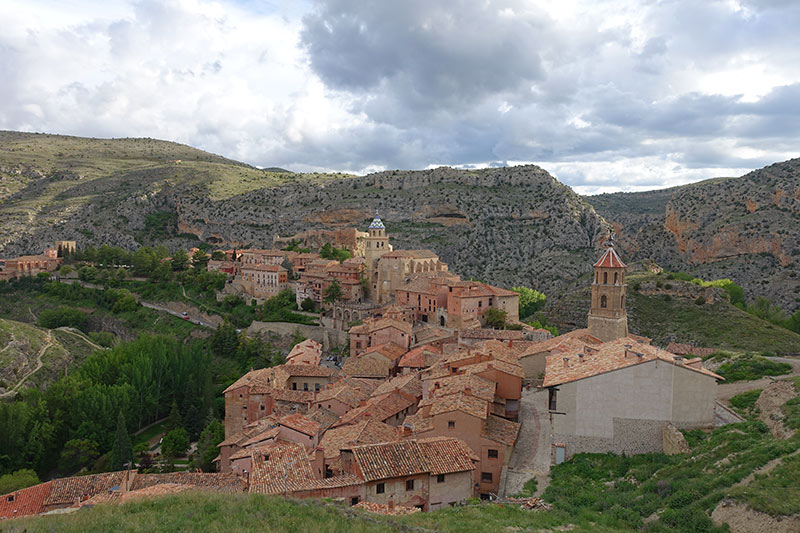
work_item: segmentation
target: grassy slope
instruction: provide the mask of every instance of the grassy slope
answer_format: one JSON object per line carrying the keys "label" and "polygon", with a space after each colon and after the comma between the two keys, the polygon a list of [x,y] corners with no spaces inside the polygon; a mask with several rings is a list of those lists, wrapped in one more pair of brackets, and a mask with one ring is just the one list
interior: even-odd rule
{"label": "grassy slope", "polygon": [[[714,347],[732,350],[755,351],[771,351],[781,353],[800,353],[800,335],[779,326],[774,325],[747,313],[725,302],[718,302],[713,304],[697,305],[692,300],[673,298],[669,300],[656,296],[646,296],[638,293],[631,288],[638,281],[646,281],[664,278],[648,274],[633,274],[628,277],[628,297],[630,328],[632,332],[658,340],[675,333],[680,342],[691,342],[701,346]],[[675,285],[685,282],[670,280],[666,282]]]}
{"label": "grassy slope", "polygon": [[[48,336],[48,330],[24,323],[0,318],[0,366],[5,370],[20,360],[27,361],[26,368],[17,372],[18,377],[23,375],[34,367],[37,355],[41,348],[46,344]],[[63,331],[54,330],[51,332],[53,344],[42,355],[42,368],[25,381],[37,385],[53,381],[57,375],[63,368],[79,364],[89,356],[95,348],[80,334],[73,334]],[[4,387],[9,387],[15,384],[5,379]],[[10,344],[13,340],[18,342]]]}

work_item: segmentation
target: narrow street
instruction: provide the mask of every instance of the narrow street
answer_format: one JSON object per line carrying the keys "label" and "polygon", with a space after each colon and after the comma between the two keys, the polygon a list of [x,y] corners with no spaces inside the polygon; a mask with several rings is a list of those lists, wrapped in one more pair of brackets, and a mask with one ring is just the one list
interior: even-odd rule
{"label": "narrow street", "polygon": [[527,481],[536,476],[538,482],[537,495],[544,491],[549,481],[550,461],[550,425],[547,407],[547,392],[535,389],[527,390],[523,389],[520,405],[519,418],[521,425],[520,433],[507,469],[505,486],[502,490],[502,495],[507,496],[519,492]]}

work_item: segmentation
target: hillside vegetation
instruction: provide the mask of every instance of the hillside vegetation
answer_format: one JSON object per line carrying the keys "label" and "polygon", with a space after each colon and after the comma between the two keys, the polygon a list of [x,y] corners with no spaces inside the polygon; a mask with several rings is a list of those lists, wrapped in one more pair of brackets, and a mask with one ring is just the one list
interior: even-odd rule
{"label": "hillside vegetation", "polygon": [[0,395],[4,395],[21,385],[23,378],[25,386],[45,386],[53,381],[66,369],[78,366],[98,347],[90,339],[78,331],[67,329],[49,330],[20,322],[0,318]]}
{"label": "hillside vegetation", "polygon": [[[648,272],[630,272],[627,278],[627,306],[629,329],[632,333],[652,338],[654,344],[665,346],[671,342],[690,343],[698,346],[737,351],[770,351],[778,353],[800,353],[800,334],[761,319],[730,304],[724,291],[714,288],[703,288],[691,283]],[[548,303],[547,312],[552,321],[565,330],[586,326],[590,300],[589,278],[576,281],[576,288],[563,294],[561,298]]]}

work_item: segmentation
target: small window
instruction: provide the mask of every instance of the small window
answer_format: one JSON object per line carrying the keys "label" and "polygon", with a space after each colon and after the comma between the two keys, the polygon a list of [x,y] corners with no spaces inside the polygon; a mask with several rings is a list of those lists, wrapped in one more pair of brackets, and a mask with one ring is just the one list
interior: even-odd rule
{"label": "small window", "polygon": [[492,482],[492,473],[490,472],[482,472],[481,475],[481,481],[484,482]]}
{"label": "small window", "polygon": [[498,458],[498,450],[494,449],[489,449],[488,452],[488,458]]}
{"label": "small window", "polygon": [[315,391],[318,392],[320,391],[320,385],[321,384],[317,383],[315,385]]}
{"label": "small window", "polygon": [[309,390],[309,386],[308,383],[304,383],[303,385],[303,389],[304,391],[308,391]]}
{"label": "small window", "polygon": [[603,281],[604,284],[608,284],[608,273],[606,272],[604,272]]}
{"label": "small window", "polygon": [[556,411],[557,401],[557,389],[553,388],[549,388],[549,396],[548,400],[549,410],[552,411]]}
{"label": "small window", "polygon": [[15,499],[15,495],[9,495],[7,498],[7,502],[13,502]]}
{"label": "small window", "polygon": [[265,407],[262,403],[262,405],[260,405],[260,409],[261,411],[265,411]]}
{"label": "small window", "polygon": [[351,498],[351,505],[357,505],[359,502],[359,497],[355,497]]}
{"label": "small window", "polygon": [[451,420],[449,421],[448,422],[448,428],[453,429],[451,428],[455,428],[455,421]]}
{"label": "small window", "polygon": [[607,299],[606,295],[602,295],[601,297],[600,306],[602,308],[606,308],[607,306]]}
{"label": "small window", "polygon": [[414,489],[414,480],[412,479],[406,481],[406,491],[413,491]]}
{"label": "small window", "polygon": [[331,405],[329,403],[327,406],[328,409],[331,409]]}
{"label": "small window", "polygon": [[297,390],[297,383],[292,383],[292,390]]}
{"label": "small window", "polygon": [[385,491],[385,484],[383,483],[378,483],[376,486],[376,494],[383,494]]}
{"label": "small window", "polygon": [[444,474],[440,474],[438,475],[437,476],[437,483],[441,483],[445,482],[445,476]]}

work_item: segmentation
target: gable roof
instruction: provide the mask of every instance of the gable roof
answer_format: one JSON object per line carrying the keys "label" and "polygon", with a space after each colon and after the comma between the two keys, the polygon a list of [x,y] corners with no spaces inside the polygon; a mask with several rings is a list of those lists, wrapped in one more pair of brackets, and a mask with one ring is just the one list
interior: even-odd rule
{"label": "gable roof", "polygon": [[412,349],[402,356],[398,363],[398,367],[417,368],[426,368],[436,363],[441,357],[441,350],[437,348],[433,347],[428,344],[423,344]]}
{"label": "gable roof", "polygon": [[422,384],[418,374],[403,374],[392,378],[382,383],[375,389],[371,395],[373,397],[378,397],[392,392],[396,390],[400,391],[413,397],[422,398]]}
{"label": "gable roof", "polygon": [[155,474],[137,474],[134,479],[129,490],[138,490],[164,484],[169,484],[188,485],[193,487],[209,489],[229,493],[241,492],[245,490],[245,485],[242,479],[233,473],[222,473],[184,472],[173,472],[175,473]]}
{"label": "gable roof", "polygon": [[391,393],[378,397],[371,397],[364,405],[350,411],[340,418],[337,426],[354,423],[363,419],[367,419],[371,418],[380,421],[384,421],[406,409],[417,404],[416,398],[410,396],[398,391],[392,391]]}
{"label": "gable roof", "polygon": [[494,401],[495,393],[497,385],[494,381],[490,380],[476,374],[458,374],[440,378],[435,381],[430,391],[431,396],[440,397],[455,394],[460,394],[465,392],[469,389],[471,395],[486,401],[490,402]]}
{"label": "gable roof", "polygon": [[367,348],[361,355],[372,353],[377,353],[385,357],[394,363],[408,351],[403,347],[391,342],[389,342]]}
{"label": "gable roof", "polygon": [[350,450],[364,480],[371,481],[428,473],[435,475],[473,470],[472,454],[464,443],[457,439],[447,438],[439,438],[421,441],[411,440],[353,447]]}
{"label": "gable roof", "polygon": [[364,444],[374,444],[399,440],[397,429],[382,422],[370,419],[354,424],[341,426],[329,429],[323,436],[319,444],[324,450],[325,458],[337,457],[341,449]]}
{"label": "gable roof", "polygon": [[489,439],[509,446],[513,445],[517,438],[521,425],[517,423],[495,415],[490,415],[483,426],[482,435]]}
{"label": "gable roof", "polygon": [[343,366],[342,371],[345,375],[359,377],[383,378],[388,377],[394,365],[392,361],[382,356],[379,356],[374,353],[362,354],[348,357]]}
{"label": "gable roof", "polygon": [[321,427],[319,423],[299,413],[293,413],[280,418],[278,422],[280,425],[312,437],[318,435]]}
{"label": "gable roof", "polygon": [[349,331],[350,334],[369,334],[387,328],[391,327],[399,330],[407,335],[411,335],[412,331],[412,325],[408,323],[391,318],[372,319],[369,318],[365,319],[363,324],[352,327]]}
{"label": "gable roof", "polygon": [[[50,493],[52,482],[45,482],[0,496],[0,519],[7,519],[38,514],[44,511],[44,502]],[[10,497],[13,501],[8,501]]]}
{"label": "gable roof", "polygon": [[336,400],[350,407],[355,407],[359,405],[361,401],[367,397],[367,394],[352,386],[342,382],[339,382],[324,389],[315,395],[314,403],[324,402],[330,400]]}
{"label": "gable roof", "polygon": [[296,490],[308,482],[314,479],[314,471],[305,449],[300,444],[285,442],[281,442],[253,451],[252,458],[249,492],[267,494],[279,494]]}
{"label": "gable roof", "polygon": [[572,356],[568,356],[567,352],[550,355],[546,358],[545,375],[543,387],[548,387],[592,377],[636,365],[658,360],[696,372],[718,380],[725,379],[698,364],[686,365],[683,358],[651,345],[638,342],[632,338],[627,337],[604,343],[588,354],[582,351]]}
{"label": "gable roof", "polygon": [[487,410],[488,402],[475,396],[469,395],[462,391],[455,394],[451,394],[439,397],[431,397],[421,401],[418,407],[429,407],[428,415],[433,416],[449,412],[457,411],[465,413],[478,418],[485,419],[487,416]]}
{"label": "gable roof", "polygon": [[431,475],[436,475],[474,470],[475,466],[473,461],[479,461],[479,457],[476,456],[464,441],[455,438],[439,437],[432,437],[434,438],[422,439],[417,441],[429,465]]}
{"label": "gable roof", "polygon": [[304,364],[319,365],[322,352],[322,345],[319,343],[311,339],[307,339],[294,346],[287,356],[286,359],[287,363],[292,364]]}
{"label": "gable roof", "polygon": [[72,505],[78,500],[96,495],[110,490],[114,487],[122,487],[126,478],[136,474],[136,470],[107,473],[56,479],[52,481],[51,489],[49,494],[44,501],[44,506],[61,505]]}

